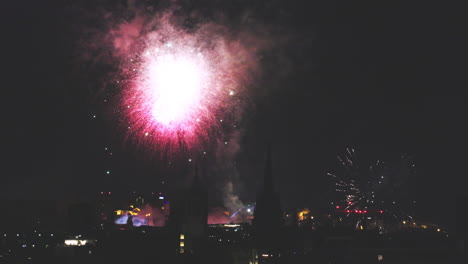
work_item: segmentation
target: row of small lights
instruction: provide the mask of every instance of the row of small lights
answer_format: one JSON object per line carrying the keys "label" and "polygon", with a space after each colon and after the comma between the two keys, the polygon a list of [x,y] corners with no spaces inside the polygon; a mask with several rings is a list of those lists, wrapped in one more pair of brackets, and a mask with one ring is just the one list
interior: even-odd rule
{"label": "row of small lights", "polygon": [[[346,213],[352,213],[365,214],[369,212],[366,210],[345,210]],[[383,212],[385,211],[381,210],[376,211],[381,214],[383,214]],[[339,207],[338,205],[334,208],[339,209],[340,209],[340,205]]]}
{"label": "row of small lights", "polygon": [[[7,237],[7,233],[3,233],[5,234],[2,236]],[[16,236],[19,237],[20,235],[21,234],[17,233]],[[43,235],[39,233],[38,235],[39,237]],[[49,235],[52,237],[55,235],[51,234]]]}

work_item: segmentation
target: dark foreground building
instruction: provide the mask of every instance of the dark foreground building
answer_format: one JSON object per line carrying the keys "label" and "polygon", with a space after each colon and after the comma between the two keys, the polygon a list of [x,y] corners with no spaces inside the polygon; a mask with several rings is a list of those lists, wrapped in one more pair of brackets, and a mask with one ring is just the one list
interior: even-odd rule
{"label": "dark foreground building", "polygon": [[188,189],[178,195],[175,199],[171,210],[170,227],[177,233],[176,236],[178,242],[176,253],[182,255],[196,255],[201,252],[203,247],[206,242],[207,236],[208,206],[208,193],[198,174],[198,170],[196,167],[192,182]]}
{"label": "dark foreground building", "polygon": [[468,259],[468,195],[466,195],[457,197],[456,208],[456,230],[457,250],[460,261],[465,261],[462,263],[467,263]]}

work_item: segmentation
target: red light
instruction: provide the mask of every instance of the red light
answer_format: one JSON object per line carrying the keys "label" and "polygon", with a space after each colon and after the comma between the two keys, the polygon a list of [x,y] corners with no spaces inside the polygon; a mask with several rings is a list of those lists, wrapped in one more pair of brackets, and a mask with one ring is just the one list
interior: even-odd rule
{"label": "red light", "polygon": [[101,196],[103,193],[104,192],[101,192]]}
{"label": "red light", "polygon": [[348,205],[352,205],[352,202],[348,202]]}
{"label": "red light", "polygon": [[336,208],[337,209],[339,209],[341,207],[337,205]]}
{"label": "red light", "polygon": [[379,214],[382,214],[384,212],[381,210],[377,212],[381,213]]}
{"label": "red light", "polygon": [[351,211],[350,210],[346,210],[346,213],[350,213]]}
{"label": "red light", "polygon": [[363,213],[366,214],[367,212],[367,210],[364,210]]}
{"label": "red light", "polygon": [[110,195],[111,193],[112,192],[107,193]]}

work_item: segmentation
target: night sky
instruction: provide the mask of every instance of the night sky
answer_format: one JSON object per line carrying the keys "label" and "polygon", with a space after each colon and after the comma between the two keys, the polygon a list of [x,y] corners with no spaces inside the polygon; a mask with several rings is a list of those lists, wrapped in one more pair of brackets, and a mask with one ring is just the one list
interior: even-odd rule
{"label": "night sky", "polygon": [[[417,171],[411,183],[419,214],[424,219],[449,224],[453,220],[454,200],[457,194],[465,193],[467,165],[467,134],[466,49],[468,42],[462,8],[447,3],[443,6],[421,1],[392,1],[388,3],[373,1],[240,1],[236,5],[214,1],[184,1],[183,6],[208,12],[220,12],[232,17],[240,16],[247,10],[261,23],[281,35],[281,46],[276,46],[262,59],[263,74],[249,98],[250,105],[241,122],[240,150],[236,158],[239,181],[239,192],[241,200],[252,201],[262,178],[267,142],[272,142],[274,171],[284,208],[307,207],[315,208],[327,206],[333,187],[325,173],[338,167],[336,156],[350,147],[355,148],[364,163],[380,159],[393,161],[403,153],[412,154]],[[145,153],[123,142],[108,117],[109,106],[102,103],[102,90],[98,88],[115,65],[78,64],[86,35],[82,29],[92,27],[94,22],[82,12],[97,13],[102,7],[111,8],[114,1],[103,1],[98,7],[79,1],[9,1],[2,5],[3,97],[3,157],[1,193],[4,199],[71,199],[75,196],[89,196],[98,191],[117,191],[158,189],[163,177],[173,186],[182,182],[184,177],[148,157]],[[209,185],[219,192],[221,180],[207,180]],[[106,147],[114,154],[110,158]]]}

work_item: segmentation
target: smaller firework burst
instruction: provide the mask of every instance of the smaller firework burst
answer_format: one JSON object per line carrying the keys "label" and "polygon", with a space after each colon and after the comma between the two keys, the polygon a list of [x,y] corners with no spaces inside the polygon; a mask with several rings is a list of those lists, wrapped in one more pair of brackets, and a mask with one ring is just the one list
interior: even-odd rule
{"label": "smaller firework burst", "polygon": [[338,160],[341,166],[339,170],[335,173],[326,173],[334,179],[336,199],[332,203],[337,210],[345,213],[348,217],[353,216],[356,221],[356,227],[360,227],[364,219],[372,214],[384,214],[396,222],[404,220],[413,221],[413,211],[415,203],[409,196],[408,180],[414,172],[414,164],[410,155],[403,154],[398,161],[391,163],[378,160],[370,165],[364,165],[360,162],[354,149],[348,148],[344,155],[338,155]]}
{"label": "smaller firework burst", "polygon": [[330,176],[334,178],[336,187],[335,190],[338,195],[337,200],[335,204],[346,211],[350,212],[359,211],[363,211],[373,209],[380,209],[382,202],[380,195],[384,185],[387,181],[386,177],[388,174],[388,168],[385,163],[379,160],[369,166],[360,166],[360,164],[354,149],[348,148],[345,154],[337,157],[342,167],[341,173],[326,173]]}

